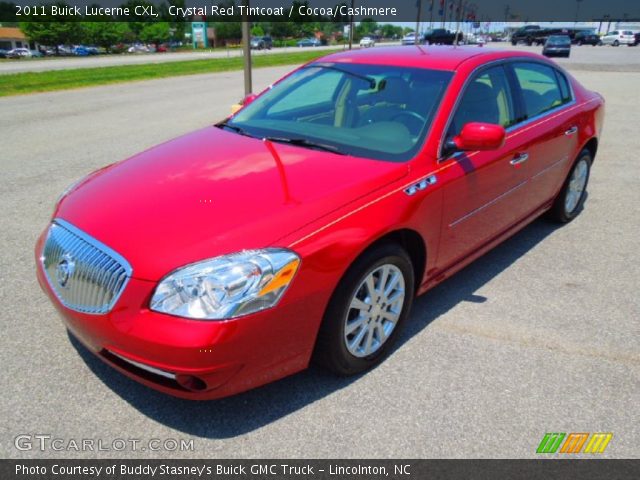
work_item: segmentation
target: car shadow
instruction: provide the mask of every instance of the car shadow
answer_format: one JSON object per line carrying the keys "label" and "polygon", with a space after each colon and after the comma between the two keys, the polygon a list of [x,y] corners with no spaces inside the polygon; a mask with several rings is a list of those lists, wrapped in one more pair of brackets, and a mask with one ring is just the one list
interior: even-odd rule
{"label": "car shadow", "polygon": [[[108,387],[141,413],[173,429],[191,435],[206,438],[221,439],[233,437],[252,431],[286,416],[359,380],[363,375],[347,378],[339,378],[315,366],[297,374],[268,385],[225,399],[197,402],[175,398],[155,391],[139,384],[106,365],[69,334],[70,342],[94,374]],[[492,250],[452,277],[420,297],[416,299],[412,313],[396,345],[397,349],[455,306],[464,301],[482,303],[488,299],[474,293],[485,284],[511,265],[554,231],[558,226],[539,219]]]}

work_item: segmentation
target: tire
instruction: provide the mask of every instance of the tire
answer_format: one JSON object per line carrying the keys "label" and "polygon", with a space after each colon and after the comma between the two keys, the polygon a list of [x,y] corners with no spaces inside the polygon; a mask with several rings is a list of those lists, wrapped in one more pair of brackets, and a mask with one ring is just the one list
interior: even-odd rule
{"label": "tire", "polygon": [[619,45],[619,41],[617,40],[616,40],[613,42],[613,46],[616,47],[620,46]]}
{"label": "tire", "polygon": [[578,46],[582,46],[583,44],[583,43],[580,39],[577,43]]}
{"label": "tire", "polygon": [[[314,360],[337,375],[344,376],[354,375],[369,369],[380,363],[391,350],[410,311],[414,296],[415,286],[414,270],[410,258],[404,249],[393,243],[384,243],[367,251],[353,263],[336,288],[327,308],[319,331],[314,353]],[[383,282],[391,291],[377,302],[370,297],[379,294],[379,282]],[[401,297],[388,304],[384,301],[394,297]],[[369,310],[360,309],[358,302]],[[368,284],[373,286],[373,293]],[[351,332],[347,331],[349,325]]]}
{"label": "tire", "polygon": [[[593,159],[591,153],[588,149],[583,149],[578,156],[567,177],[550,211],[550,218],[555,221],[561,223],[568,223],[578,216],[582,210],[586,195],[591,166]],[[581,189],[578,189],[581,183]],[[578,178],[583,180],[577,180]],[[572,197],[570,201],[569,197]]]}

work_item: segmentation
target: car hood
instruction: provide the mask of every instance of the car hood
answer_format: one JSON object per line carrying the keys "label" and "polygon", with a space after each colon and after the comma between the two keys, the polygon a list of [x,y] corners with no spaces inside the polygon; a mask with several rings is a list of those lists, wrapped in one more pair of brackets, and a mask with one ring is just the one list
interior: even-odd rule
{"label": "car hood", "polygon": [[134,278],[157,280],[176,268],[196,261],[242,250],[269,246],[313,221],[406,175],[407,165],[340,155],[288,145],[268,142],[222,130],[212,126],[178,138],[96,172],[80,183],[59,203],[55,216],[64,219],[110,247],[128,260],[132,267]]}

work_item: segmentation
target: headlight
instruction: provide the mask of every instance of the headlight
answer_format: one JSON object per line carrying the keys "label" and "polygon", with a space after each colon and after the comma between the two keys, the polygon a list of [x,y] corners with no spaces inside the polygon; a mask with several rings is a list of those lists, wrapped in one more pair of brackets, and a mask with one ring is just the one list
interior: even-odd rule
{"label": "headlight", "polygon": [[270,308],[277,304],[293,278],[300,263],[299,257],[288,249],[271,248],[259,250],[252,250],[219,257],[189,265],[173,272],[163,279],[156,288],[149,307],[155,311],[188,318],[214,320],[228,319]]}

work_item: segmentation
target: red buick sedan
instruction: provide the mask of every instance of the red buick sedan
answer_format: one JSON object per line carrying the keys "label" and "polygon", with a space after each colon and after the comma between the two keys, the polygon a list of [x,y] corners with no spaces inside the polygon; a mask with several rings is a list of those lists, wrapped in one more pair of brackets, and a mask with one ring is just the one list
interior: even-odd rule
{"label": "red buick sedan", "polygon": [[67,189],[58,202],[53,217],[36,245],[37,277],[73,335],[105,362],[132,378],[164,392],[191,399],[212,399],[237,393],[303,370],[313,358],[341,376],[359,373],[379,363],[390,350],[408,316],[414,298],[453,274],[545,212],[560,222],[569,222],[580,213],[603,124],[604,101],[554,63],[536,54],[450,47],[397,47],[335,53],[302,66],[255,97],[248,97],[243,108],[225,121],[184,136],[93,173]]}

